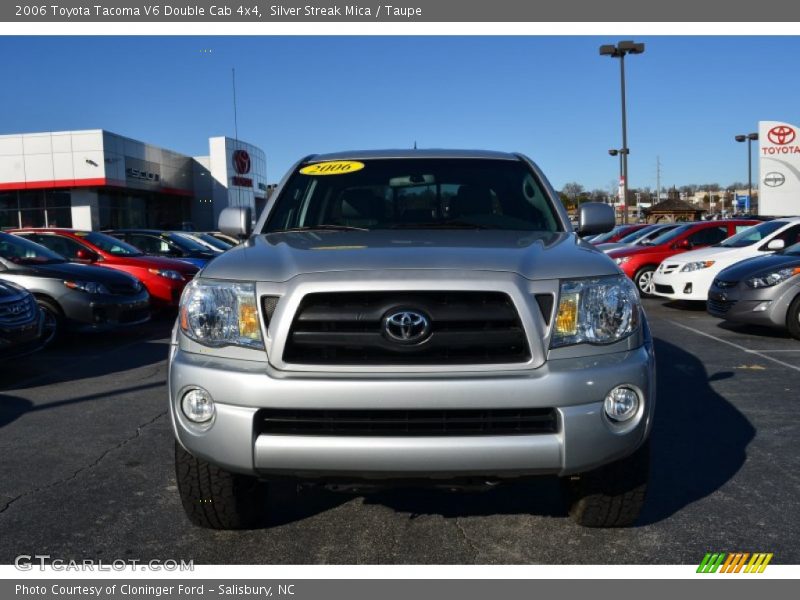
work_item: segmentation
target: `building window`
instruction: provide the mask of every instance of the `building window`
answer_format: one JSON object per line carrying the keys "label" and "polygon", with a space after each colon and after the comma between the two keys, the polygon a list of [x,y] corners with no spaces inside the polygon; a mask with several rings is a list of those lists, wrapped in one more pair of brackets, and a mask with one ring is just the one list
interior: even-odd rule
{"label": "building window", "polygon": [[0,193],[0,229],[6,229],[22,227],[71,227],[72,223],[70,203],[70,192],[65,190],[26,190]]}

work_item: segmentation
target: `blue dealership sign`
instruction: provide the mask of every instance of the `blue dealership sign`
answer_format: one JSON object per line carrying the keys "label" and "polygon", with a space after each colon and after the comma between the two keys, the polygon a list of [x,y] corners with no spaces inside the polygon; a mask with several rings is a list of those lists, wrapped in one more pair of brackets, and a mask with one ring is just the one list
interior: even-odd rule
{"label": "blue dealership sign", "polygon": [[745,212],[749,212],[750,208],[750,195],[736,195],[736,202],[737,210]]}

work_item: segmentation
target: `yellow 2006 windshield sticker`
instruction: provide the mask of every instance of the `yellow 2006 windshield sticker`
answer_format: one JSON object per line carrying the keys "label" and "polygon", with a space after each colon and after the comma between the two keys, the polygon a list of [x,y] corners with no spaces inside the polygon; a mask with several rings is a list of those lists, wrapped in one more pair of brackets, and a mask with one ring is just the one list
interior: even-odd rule
{"label": "yellow 2006 windshield sticker", "polygon": [[338,175],[356,172],[364,168],[364,163],[356,161],[328,161],[309,165],[300,169],[300,173],[306,175],[320,176],[329,175]]}

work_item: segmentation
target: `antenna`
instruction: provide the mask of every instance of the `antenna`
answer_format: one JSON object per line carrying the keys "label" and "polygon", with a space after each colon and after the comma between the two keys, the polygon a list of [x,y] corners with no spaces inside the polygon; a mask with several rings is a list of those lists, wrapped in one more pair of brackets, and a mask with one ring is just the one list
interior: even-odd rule
{"label": "antenna", "polygon": [[657,203],[660,202],[661,186],[661,169],[660,156],[657,156]]}
{"label": "antenna", "polygon": [[238,121],[237,112],[236,91],[235,68],[232,68],[232,78],[233,100],[234,122],[235,134],[235,138],[238,142]]}
{"label": "antenna", "polygon": [[415,139],[413,149],[415,149],[416,151],[417,147],[417,143]]}

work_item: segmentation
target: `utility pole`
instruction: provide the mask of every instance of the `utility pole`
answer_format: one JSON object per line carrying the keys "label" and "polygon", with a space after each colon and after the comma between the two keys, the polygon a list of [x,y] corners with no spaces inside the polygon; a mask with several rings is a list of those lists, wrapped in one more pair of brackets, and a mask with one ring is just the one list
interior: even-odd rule
{"label": "utility pole", "polygon": [[656,203],[660,202],[661,184],[660,185],[661,177],[661,169],[660,156],[657,156],[657,194]]}

